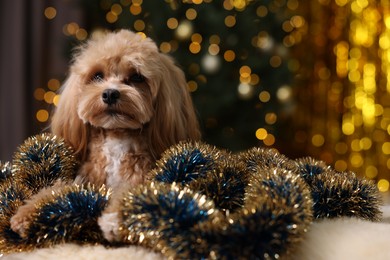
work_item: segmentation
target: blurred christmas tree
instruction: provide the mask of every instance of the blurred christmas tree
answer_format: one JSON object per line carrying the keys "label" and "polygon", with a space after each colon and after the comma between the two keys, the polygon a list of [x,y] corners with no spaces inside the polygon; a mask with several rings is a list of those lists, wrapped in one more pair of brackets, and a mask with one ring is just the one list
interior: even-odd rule
{"label": "blurred christmas tree", "polygon": [[[82,7],[85,12],[86,31],[91,33],[102,28],[116,29],[126,28],[143,33],[155,40],[161,51],[172,55],[186,73],[189,88],[198,111],[205,141],[223,147],[234,150],[244,149],[257,145],[277,146],[278,137],[292,105],[289,101],[291,93],[291,70],[294,70],[294,61],[288,57],[290,44],[286,37],[293,28],[289,15],[293,9],[297,8],[297,1],[273,1],[227,0],[223,1],[199,0],[178,1],[170,0],[163,1],[141,0],[83,0]],[[284,21],[289,21],[288,26]]]}

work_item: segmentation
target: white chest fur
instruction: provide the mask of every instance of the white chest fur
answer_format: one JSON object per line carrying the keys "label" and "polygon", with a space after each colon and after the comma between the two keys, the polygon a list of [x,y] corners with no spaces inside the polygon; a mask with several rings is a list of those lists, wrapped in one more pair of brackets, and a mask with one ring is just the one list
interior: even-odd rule
{"label": "white chest fur", "polygon": [[105,169],[106,174],[107,178],[106,183],[109,187],[115,187],[121,185],[121,174],[120,174],[122,163],[125,158],[133,148],[134,143],[132,142],[132,138],[125,139],[114,136],[107,136],[103,144],[102,150],[106,158],[107,163]]}

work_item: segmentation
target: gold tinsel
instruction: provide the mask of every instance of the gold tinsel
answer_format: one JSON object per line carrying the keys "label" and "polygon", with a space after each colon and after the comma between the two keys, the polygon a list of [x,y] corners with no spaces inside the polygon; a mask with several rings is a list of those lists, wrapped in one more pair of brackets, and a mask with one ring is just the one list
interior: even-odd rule
{"label": "gold tinsel", "polygon": [[27,241],[37,247],[46,247],[65,242],[90,243],[102,242],[104,239],[97,222],[97,220],[108,203],[111,192],[105,186],[99,187],[89,184],[82,186],[74,184],[63,187],[59,189],[53,189],[50,195],[37,202],[35,212],[33,212],[32,220],[27,230]]}
{"label": "gold tinsel", "polygon": [[259,167],[263,169],[280,168],[288,170],[295,172],[297,171],[297,167],[295,163],[284,155],[279,153],[277,150],[268,148],[253,147],[253,148],[235,155],[237,161],[245,164],[248,169],[253,172],[257,172]]}
{"label": "gold tinsel", "polygon": [[217,213],[213,202],[201,194],[194,192],[187,188],[181,188],[175,183],[168,185],[157,184],[153,182],[128,193],[124,199],[120,214],[121,223],[120,232],[122,241],[141,244],[150,247],[154,248],[166,255],[172,253],[170,247],[164,245],[164,240],[169,240],[179,248],[191,245],[180,237],[193,233],[191,231],[195,225],[207,220]]}
{"label": "gold tinsel", "polygon": [[14,156],[13,163],[13,172],[17,181],[25,185],[35,193],[45,187],[53,185],[55,181],[59,179],[64,180],[73,180],[75,176],[78,163],[75,156],[72,148],[65,143],[63,139],[59,138],[54,135],[47,133],[45,133],[28,138],[23,144],[19,146]]}

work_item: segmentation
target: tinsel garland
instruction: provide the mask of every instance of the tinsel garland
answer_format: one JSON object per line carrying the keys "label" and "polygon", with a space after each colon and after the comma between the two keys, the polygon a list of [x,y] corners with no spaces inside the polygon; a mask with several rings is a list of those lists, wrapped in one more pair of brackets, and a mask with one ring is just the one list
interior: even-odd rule
{"label": "tinsel garland", "polygon": [[300,175],[304,178],[306,182],[310,187],[313,200],[313,210],[314,218],[331,218],[344,216],[351,217],[357,217],[368,220],[377,221],[381,218],[381,212],[379,208],[382,202],[379,192],[373,182],[365,179],[360,179],[352,172],[338,172],[328,166],[322,161],[316,160],[307,156],[306,158],[298,159],[297,163]]}
{"label": "tinsel garland", "polygon": [[25,186],[13,181],[10,179],[6,179],[1,183],[0,188],[0,243],[0,253],[8,253],[26,250],[33,247],[25,243],[21,237],[11,229],[10,224],[10,219],[16,212],[18,208],[24,204],[24,200],[29,198],[31,195],[31,191],[25,188]]}
{"label": "tinsel garland", "polygon": [[10,162],[1,162],[0,160],[0,184],[4,182],[5,180],[9,179],[12,175],[12,166]]}
{"label": "tinsel garland", "polygon": [[39,202],[36,206],[36,210],[33,214],[33,220],[27,231],[27,239],[29,243],[34,243],[38,247],[50,246],[57,243],[66,242],[91,243],[100,242],[104,239],[97,223],[97,218],[101,215],[109,200],[110,192],[103,186],[99,188],[92,185],[83,186],[75,185],[70,185],[58,190],[53,190],[52,194]]}
{"label": "tinsel garland", "polygon": [[[117,240],[122,243],[137,244],[151,248],[170,258],[195,258],[234,259],[239,258],[276,259],[293,253],[295,246],[303,239],[303,235],[315,219],[348,216],[376,221],[380,216],[380,196],[374,184],[368,181],[359,179],[351,172],[338,173],[324,163],[309,157],[296,160],[292,160],[273,149],[255,148],[236,154],[199,142],[182,142],[167,150],[156,163],[156,167],[148,175],[152,179],[125,194],[117,213],[120,220]],[[52,193],[38,202],[27,230],[27,237],[21,237],[10,229],[10,219],[25,200],[42,189],[52,186],[57,180],[71,181],[75,177],[77,162],[71,149],[60,139],[48,133],[30,138],[18,148],[12,163],[0,163],[0,253],[6,253],[48,246],[65,242],[88,243],[106,243],[99,228],[97,220],[109,201],[110,195],[105,187],[70,185],[54,189]],[[115,246],[117,241],[111,241]]]}
{"label": "tinsel garland", "polygon": [[183,184],[187,184],[194,180],[200,179],[206,176],[210,172],[215,170],[220,162],[227,159],[230,156],[228,152],[220,150],[213,146],[199,142],[181,142],[175,146],[170,147],[169,149],[162,154],[161,159],[157,161],[155,169],[151,171],[152,180],[169,184],[174,182]]}
{"label": "tinsel garland", "polygon": [[73,149],[62,140],[54,135],[45,133],[43,134],[34,136],[27,139],[17,150],[13,159],[13,170],[16,180],[24,185],[25,185],[35,193],[44,187],[52,186],[56,180],[62,180],[66,181],[74,179],[78,162],[73,153]]}

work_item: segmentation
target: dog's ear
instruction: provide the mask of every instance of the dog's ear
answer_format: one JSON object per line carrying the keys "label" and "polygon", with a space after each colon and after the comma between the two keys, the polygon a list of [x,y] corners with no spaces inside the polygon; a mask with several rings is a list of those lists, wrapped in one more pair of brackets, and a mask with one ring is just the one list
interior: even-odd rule
{"label": "dog's ear", "polygon": [[80,85],[80,77],[72,73],[71,73],[63,85],[60,91],[60,100],[52,116],[51,123],[51,132],[62,138],[74,148],[79,159],[83,159],[85,157],[86,153],[88,138],[88,128],[79,117],[77,113],[78,101],[78,97],[79,93],[78,88]]}
{"label": "dog's ear", "polygon": [[199,140],[201,135],[198,122],[185,77],[183,71],[176,66],[171,58],[164,54],[159,54],[161,63],[162,75],[159,88],[155,102],[155,114],[150,123],[149,140],[154,158],[159,158],[162,152],[171,146],[183,140]]}

